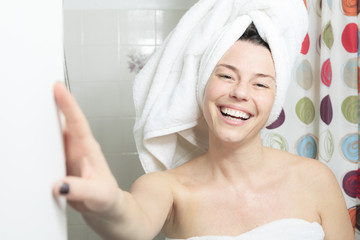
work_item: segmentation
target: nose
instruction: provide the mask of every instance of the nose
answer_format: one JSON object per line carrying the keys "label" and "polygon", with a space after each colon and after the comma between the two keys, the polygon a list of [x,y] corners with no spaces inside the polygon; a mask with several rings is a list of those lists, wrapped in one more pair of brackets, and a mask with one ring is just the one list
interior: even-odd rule
{"label": "nose", "polygon": [[235,99],[237,100],[241,100],[245,101],[249,100],[250,94],[250,90],[248,84],[244,82],[240,82],[235,85],[232,86],[230,92],[230,97]]}

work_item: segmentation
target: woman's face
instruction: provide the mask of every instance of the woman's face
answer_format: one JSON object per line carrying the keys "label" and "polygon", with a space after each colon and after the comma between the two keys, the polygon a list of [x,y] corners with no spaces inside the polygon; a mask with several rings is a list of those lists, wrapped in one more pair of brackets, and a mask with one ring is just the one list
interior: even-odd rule
{"label": "woman's face", "polygon": [[259,136],[261,130],[265,125],[273,106],[276,89],[275,74],[275,70],[273,60],[270,51],[263,46],[246,41],[239,40],[226,52],[217,64],[206,86],[203,104],[204,115],[209,127],[210,133],[216,136],[226,142],[239,142],[250,137]]}

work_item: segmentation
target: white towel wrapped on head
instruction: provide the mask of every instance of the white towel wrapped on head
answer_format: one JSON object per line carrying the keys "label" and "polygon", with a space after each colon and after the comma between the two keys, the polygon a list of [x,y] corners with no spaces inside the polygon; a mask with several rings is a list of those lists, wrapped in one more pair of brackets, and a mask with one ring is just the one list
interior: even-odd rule
{"label": "white towel wrapped on head", "polygon": [[201,0],[188,10],[173,31],[136,77],[134,85],[134,99],[136,114],[136,120],[134,128],[134,135],[140,159],[145,172],[157,171],[174,168],[207,150],[208,144],[208,129],[202,114],[202,100],[207,82],[215,66],[222,56],[242,35],[249,25],[253,22],[262,38],[269,44],[275,66],[277,88],[274,105],[267,124],[269,125],[276,120],[281,111],[287,88],[291,78],[291,72],[297,56],[300,51],[302,42],[307,32],[308,18],[306,9],[302,0]]}

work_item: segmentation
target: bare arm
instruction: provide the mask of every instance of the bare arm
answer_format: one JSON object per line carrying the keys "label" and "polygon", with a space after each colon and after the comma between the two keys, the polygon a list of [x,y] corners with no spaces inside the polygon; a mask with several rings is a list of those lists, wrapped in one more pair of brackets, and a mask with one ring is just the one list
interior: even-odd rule
{"label": "bare arm", "polygon": [[[110,170],[99,145],[94,138],[87,121],[84,115],[81,111],[75,100],[62,84],[57,83],[54,87],[54,91],[56,103],[65,116],[66,120],[66,128],[64,131],[64,138],[66,161],[67,177],[55,184],[53,191],[55,196],[64,196],[72,207],[81,212],[88,224],[105,239],[142,239],[146,240],[151,239],[160,231],[172,206],[172,193],[169,182],[165,180],[167,176],[165,173],[158,173],[145,175],[136,181],[130,193],[123,191],[119,188],[115,179]],[[69,191],[64,191],[64,187],[69,186]]]}
{"label": "bare arm", "polygon": [[353,230],[349,215],[343,195],[339,185],[333,173],[325,166],[321,166],[317,171],[317,182],[315,186],[318,198],[318,208],[320,212],[321,219],[323,228],[325,233],[325,240],[336,240],[340,239],[353,240],[355,239]]}

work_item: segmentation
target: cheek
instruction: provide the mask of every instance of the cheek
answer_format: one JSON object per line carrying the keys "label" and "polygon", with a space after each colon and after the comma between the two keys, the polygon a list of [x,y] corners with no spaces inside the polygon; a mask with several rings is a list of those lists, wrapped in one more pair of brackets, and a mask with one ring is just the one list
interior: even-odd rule
{"label": "cheek", "polygon": [[206,95],[209,98],[207,99],[213,100],[220,97],[221,96],[225,95],[228,90],[229,90],[229,86],[218,80],[214,79],[210,79],[205,89],[204,95],[204,99]]}
{"label": "cheek", "polygon": [[203,99],[202,108],[203,115],[207,123],[209,124],[209,122],[211,118],[210,110],[211,102],[209,94],[206,93],[208,92],[206,92]]}
{"label": "cheek", "polygon": [[207,123],[209,124],[209,121],[211,121],[212,116],[216,110],[216,105],[215,103],[217,98],[218,100],[219,96],[221,96],[219,89],[220,89],[220,86],[212,81],[209,80],[208,84],[206,87],[203,99],[202,106],[203,110],[203,114]]}
{"label": "cheek", "polygon": [[258,105],[265,110],[266,110],[270,113],[272,109],[275,98],[275,93],[268,93],[266,94],[262,94],[260,98],[259,97]]}
{"label": "cheek", "polygon": [[205,88],[204,93],[202,104],[203,108],[207,105],[208,105],[209,101],[214,98],[214,92],[215,88],[212,80],[210,79],[208,82],[208,83]]}

